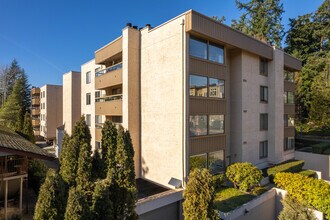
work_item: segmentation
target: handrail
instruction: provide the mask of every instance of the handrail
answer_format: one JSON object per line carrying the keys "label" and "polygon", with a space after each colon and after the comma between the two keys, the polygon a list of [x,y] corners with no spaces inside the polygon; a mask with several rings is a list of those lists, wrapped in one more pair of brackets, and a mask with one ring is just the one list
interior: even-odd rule
{"label": "handrail", "polygon": [[95,102],[107,102],[117,100],[121,100],[122,98],[122,94],[117,94],[115,95],[105,96],[97,98],[95,98]]}
{"label": "handrail", "polygon": [[122,63],[118,63],[105,69],[103,69],[95,73],[96,78],[97,77],[112,71],[114,71],[118,69],[121,69],[122,67]]}

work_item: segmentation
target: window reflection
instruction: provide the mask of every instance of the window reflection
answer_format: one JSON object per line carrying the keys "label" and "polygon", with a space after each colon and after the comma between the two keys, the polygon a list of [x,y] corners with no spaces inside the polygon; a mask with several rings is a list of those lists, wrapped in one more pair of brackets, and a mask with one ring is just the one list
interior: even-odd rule
{"label": "window reflection", "polygon": [[196,57],[204,59],[207,59],[207,45],[206,41],[198,40],[194,38],[191,38],[190,41],[190,55]]}
{"label": "window reflection", "polygon": [[194,115],[196,116],[191,116],[189,117],[190,129],[190,136],[196,136],[203,135],[207,135],[207,116],[205,115]]}
{"label": "window reflection", "polygon": [[203,168],[207,168],[207,158],[206,154],[202,154],[202,155],[191,156],[189,162],[190,171],[191,170],[195,169],[196,168],[202,169]]}
{"label": "window reflection", "polygon": [[224,133],[224,115],[209,115],[209,134],[215,134]]}
{"label": "window reflection", "polygon": [[224,63],[224,52],[223,47],[218,46],[210,44],[209,45],[209,60],[212,61],[220,63]]}
{"label": "window reflection", "polygon": [[216,151],[218,152],[213,152],[208,154],[208,167],[211,173],[217,173],[223,170],[224,166],[224,151]]}
{"label": "window reflection", "polygon": [[224,90],[225,92],[224,80],[217,79],[213,78],[209,78],[209,97],[213,97],[224,98]]}
{"label": "window reflection", "polygon": [[190,96],[196,96],[207,97],[207,77],[198,76],[194,75],[190,75]]}

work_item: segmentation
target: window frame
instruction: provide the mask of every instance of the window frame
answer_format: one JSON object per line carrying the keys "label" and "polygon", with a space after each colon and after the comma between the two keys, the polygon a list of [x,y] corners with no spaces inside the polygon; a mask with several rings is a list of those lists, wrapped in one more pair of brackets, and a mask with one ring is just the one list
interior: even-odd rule
{"label": "window frame", "polygon": [[268,62],[269,62],[268,60],[264,58],[260,58],[259,61],[259,74],[264,76],[268,76]]}
{"label": "window frame", "polygon": [[268,141],[266,140],[264,141],[260,141],[259,144],[259,159],[263,159],[268,158]]}
{"label": "window frame", "polygon": [[[189,76],[189,97],[207,98],[215,99],[224,100],[226,96],[226,90],[225,92],[226,86],[226,80],[218,78],[212,77],[210,77],[193,73],[190,73]],[[206,86],[206,96],[203,96],[191,95],[190,91],[191,87],[191,76],[194,76],[206,78],[207,81]],[[219,94],[223,94],[222,95],[222,97],[211,97],[210,94],[210,79],[214,79],[224,83],[223,84],[224,89],[223,93],[220,92],[222,90],[220,89]]]}
{"label": "window frame", "polygon": [[[223,114],[209,114],[211,115],[207,115],[207,135],[225,134],[223,133],[225,133],[225,115]],[[223,126],[222,130],[224,131],[217,133],[210,133],[210,116],[220,116],[220,119],[222,115],[223,117]],[[220,120],[221,122],[221,119]]]}
{"label": "window frame", "polygon": [[90,84],[91,82],[91,71],[87,71],[85,77],[86,75],[86,84]]}
{"label": "window frame", "polygon": [[91,114],[86,114],[86,115],[85,119],[86,123],[87,126],[91,126]]}
{"label": "window frame", "polygon": [[[208,169],[210,172],[210,173],[214,175],[215,174],[221,173],[225,171],[226,164],[225,161],[226,157],[225,156],[225,150],[223,149],[215,151],[214,151],[198,154],[189,156],[189,172],[192,171],[191,162],[191,158],[198,157],[205,157],[205,164],[204,168]],[[216,154],[219,153],[223,156],[222,161],[222,165],[220,169],[218,170],[211,170],[210,167],[210,155],[212,154]]]}
{"label": "window frame", "polygon": [[[295,138],[293,137],[285,137],[284,140],[284,151],[288,151],[296,149],[295,148]],[[289,145],[289,140],[290,142],[290,148]]]}
{"label": "window frame", "polygon": [[86,105],[91,105],[91,93],[86,93]]}
{"label": "window frame", "polygon": [[[268,96],[269,98],[268,94],[269,94],[268,86],[260,86],[260,102],[267,103],[268,103]],[[266,98],[265,95],[265,89],[267,91]]]}
{"label": "window frame", "polygon": [[[259,121],[260,123],[260,131],[268,131],[268,113],[260,113]],[[266,123],[261,123],[264,122],[263,119],[264,121],[266,117],[266,120],[267,118]]]}

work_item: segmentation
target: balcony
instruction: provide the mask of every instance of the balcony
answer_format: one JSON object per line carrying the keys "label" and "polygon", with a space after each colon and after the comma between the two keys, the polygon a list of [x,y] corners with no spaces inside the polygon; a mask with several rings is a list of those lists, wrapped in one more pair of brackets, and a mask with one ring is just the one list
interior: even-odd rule
{"label": "balcony", "polygon": [[40,115],[40,109],[39,108],[36,108],[32,109],[31,113],[33,114],[31,115]]}
{"label": "balcony", "polygon": [[32,126],[36,127],[39,126],[40,126],[40,120],[38,119],[32,119]]}
{"label": "balcony", "polygon": [[40,99],[38,98],[33,98],[32,101],[32,105],[40,105]]}
{"label": "balcony", "polygon": [[111,66],[98,72],[96,72],[95,77],[95,89],[100,90],[104,89],[108,87],[120,84],[122,84],[122,63],[118,63],[118,64]]}
{"label": "balcony", "polygon": [[99,98],[95,99],[95,106],[96,104],[95,110],[95,114],[98,115],[122,115],[122,94],[118,94],[116,95],[106,96]]}
{"label": "balcony", "polygon": [[40,92],[40,88],[32,88],[31,90],[31,94],[32,96],[36,95],[39,96]]}
{"label": "balcony", "polygon": [[95,62],[96,64],[100,64],[108,66],[112,61],[120,59],[122,55],[122,45],[123,45],[122,41],[122,37],[119,37],[107,45],[103,47],[95,52]]}

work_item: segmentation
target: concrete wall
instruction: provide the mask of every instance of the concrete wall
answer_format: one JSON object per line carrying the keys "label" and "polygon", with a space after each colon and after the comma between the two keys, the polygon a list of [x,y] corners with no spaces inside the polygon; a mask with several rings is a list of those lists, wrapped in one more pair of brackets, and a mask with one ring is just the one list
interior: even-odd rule
{"label": "concrete wall", "polygon": [[65,126],[65,131],[70,135],[75,124],[79,119],[81,115],[81,76],[80,72],[71,71],[63,75],[63,123]]}
{"label": "concrete wall", "polygon": [[181,16],[151,30],[146,28],[141,31],[141,161],[142,171],[141,175],[145,178],[166,186],[173,187],[167,184],[171,178],[183,180],[183,148],[185,147],[183,141],[185,135],[183,129],[184,123],[184,115],[183,111],[184,105],[184,81],[183,72],[184,68],[183,59],[183,48],[185,36],[181,23],[185,16]]}
{"label": "concrete wall", "polygon": [[304,169],[309,169],[319,171],[321,171],[321,177],[322,179],[330,181],[330,156],[328,155],[315,154],[306,152],[295,151],[294,155],[295,159],[300,160],[304,160],[305,162]]}
{"label": "concrete wall", "polygon": [[45,91],[45,97],[41,97],[41,103],[45,103],[45,109],[41,109],[40,113],[44,115],[45,119],[42,119],[40,122],[41,126],[45,127],[45,130],[41,131],[40,134],[46,139],[55,139],[56,135],[56,128],[62,125],[62,96],[62,86],[56,85],[46,85],[40,88],[42,93]]}

